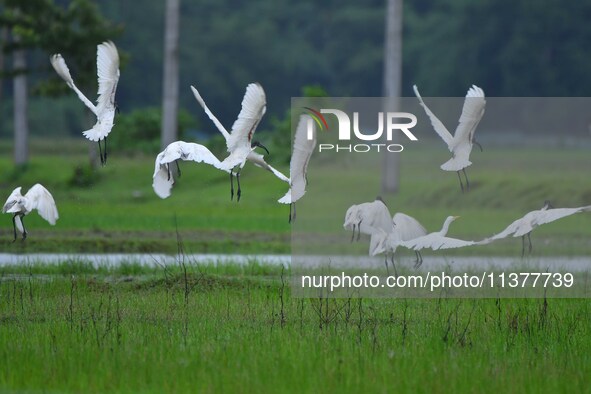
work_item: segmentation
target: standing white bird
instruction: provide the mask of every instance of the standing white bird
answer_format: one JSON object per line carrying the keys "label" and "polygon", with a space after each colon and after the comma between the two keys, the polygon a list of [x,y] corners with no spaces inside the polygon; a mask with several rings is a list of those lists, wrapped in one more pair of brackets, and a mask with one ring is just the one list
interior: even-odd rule
{"label": "standing white bird", "polygon": [[268,149],[258,141],[252,139],[255,131],[259,123],[266,111],[266,100],[265,93],[262,87],[259,83],[251,83],[247,87],[242,103],[242,107],[237,119],[233,125],[230,133],[227,130],[209,109],[195,87],[191,85],[191,89],[196,99],[209,117],[224,137],[227,145],[227,151],[231,154],[223,161],[223,168],[227,168],[230,174],[231,192],[231,200],[234,195],[233,176],[235,170],[238,188],[237,193],[237,201],[239,201],[241,196],[240,179],[240,172],[247,160],[253,161],[255,164],[272,172],[281,179],[288,182],[288,178],[266,163],[263,156],[254,152],[255,147],[261,147],[269,154]]}
{"label": "standing white bird", "polygon": [[[316,144],[316,134],[313,121],[311,117],[307,115],[301,115],[299,119],[294,138],[290,163],[290,168],[289,189],[285,195],[277,201],[284,204],[290,204],[289,220],[290,224],[296,217],[296,211],[295,204],[306,192],[306,188],[308,183],[307,178],[307,169],[311,156],[314,151]],[[308,139],[307,135],[308,127],[312,127],[313,133],[312,139]]]}
{"label": "standing white bird", "polygon": [[470,88],[467,93],[458,125],[453,136],[443,124],[431,111],[426,105],[419,93],[417,86],[414,84],[413,89],[421,105],[430,119],[433,127],[437,133],[444,141],[447,145],[449,150],[452,154],[452,158],[439,167],[446,171],[453,171],[457,173],[462,192],[464,192],[464,187],[460,173],[462,171],[466,180],[466,191],[469,191],[470,185],[466,173],[465,168],[472,164],[469,159],[474,143],[482,150],[481,145],[476,142],[474,138],[475,130],[484,114],[486,102],[483,90],[475,85]]}
{"label": "standing white bird", "polygon": [[[391,258],[391,263],[394,269],[395,274],[397,275],[394,259],[394,253],[402,241],[407,241],[421,237],[427,234],[426,229],[414,218],[403,213],[397,212],[392,219],[392,230],[389,232],[379,229],[371,234],[370,242],[369,255],[374,256],[381,253],[385,253],[385,264],[388,268],[388,254]],[[419,252],[415,251],[417,262],[419,259]]]}
{"label": "standing white bird", "polygon": [[21,193],[21,187],[16,187],[6,201],[2,209],[2,213],[9,213],[13,214],[13,224],[14,238],[13,243],[17,239],[17,227],[23,236],[24,241],[28,234],[24,225],[24,216],[30,213],[32,210],[37,209],[40,216],[54,226],[59,217],[55,202],[52,196],[47,189],[40,184],[36,184],[23,196]]}
{"label": "standing white bird", "polygon": [[[117,49],[113,42],[107,41],[97,46],[97,62],[98,92],[97,105],[95,106],[75,85],[68,68],[61,54],[55,54],[50,57],[50,62],[57,73],[78,96],[81,101],[94,113],[97,118],[96,124],[89,130],[83,131],[83,135],[89,140],[98,142],[100,155],[101,164],[106,164],[107,158],[107,136],[112,130],[115,113],[118,109],[115,100],[115,94],[120,74],[119,67],[119,57]],[[100,140],[104,140],[104,155],[101,146]]]}
{"label": "standing white bird", "polygon": [[539,226],[580,212],[591,211],[591,205],[577,208],[553,208],[549,201],[545,201],[543,207],[539,210],[531,211],[521,218],[514,221],[503,231],[487,239],[486,241],[492,241],[508,237],[508,236],[517,237],[522,237],[522,258],[525,253],[525,237],[527,236],[529,245],[528,248],[528,253],[532,252],[531,232]]}
{"label": "standing white bird", "polygon": [[422,256],[420,250],[427,248],[434,250],[457,248],[478,244],[481,244],[473,241],[468,241],[447,237],[446,237],[450,224],[460,217],[458,216],[448,216],[445,221],[441,230],[437,232],[430,233],[426,235],[407,241],[400,242],[399,245],[418,252],[415,268],[418,268],[423,262]]}
{"label": "standing white bird", "polygon": [[353,230],[351,241],[352,243],[354,241],[356,228],[357,230],[357,240],[359,240],[361,233],[371,235],[378,229],[382,229],[384,232],[389,233],[392,231],[392,219],[389,211],[383,200],[378,196],[375,201],[351,206],[346,212],[345,219],[343,226],[345,230]]}

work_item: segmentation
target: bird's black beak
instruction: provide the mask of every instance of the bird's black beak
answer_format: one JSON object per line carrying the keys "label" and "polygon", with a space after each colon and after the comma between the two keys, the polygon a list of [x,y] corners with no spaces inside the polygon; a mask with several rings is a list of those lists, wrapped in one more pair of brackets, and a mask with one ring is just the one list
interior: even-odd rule
{"label": "bird's black beak", "polygon": [[554,208],[550,201],[548,200],[547,199],[544,203],[544,206],[548,209],[554,209]]}
{"label": "bird's black beak", "polygon": [[251,146],[251,148],[259,147],[265,150],[268,156],[270,154],[269,150],[263,145],[258,141],[252,141]]}

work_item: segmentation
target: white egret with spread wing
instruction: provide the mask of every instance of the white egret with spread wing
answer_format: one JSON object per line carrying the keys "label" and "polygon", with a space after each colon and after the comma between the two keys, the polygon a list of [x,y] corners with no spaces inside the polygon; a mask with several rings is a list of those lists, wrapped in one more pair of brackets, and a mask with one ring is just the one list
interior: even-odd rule
{"label": "white egret with spread wing", "polygon": [[525,253],[525,239],[526,235],[529,243],[528,254],[532,252],[531,232],[539,226],[580,212],[591,211],[591,205],[577,208],[553,208],[549,201],[545,201],[543,207],[539,210],[532,211],[520,218],[514,221],[501,232],[487,239],[489,241],[493,241],[511,236],[514,237],[522,237],[522,258]]}
{"label": "white egret with spread wing", "polygon": [[[115,112],[118,109],[115,101],[115,95],[118,82],[120,76],[119,65],[119,56],[116,46],[110,41],[97,45],[97,65],[98,87],[98,97],[96,106],[81,92],[75,84],[71,76],[68,68],[61,54],[55,54],[50,57],[50,62],[57,73],[78,96],[81,101],[92,111],[97,118],[96,124],[89,130],[83,131],[83,135],[91,141],[97,142],[99,146],[101,164],[106,164],[107,158],[107,137],[113,128]],[[101,140],[104,140],[104,154],[101,146]]]}
{"label": "white egret with spread wing", "polygon": [[388,233],[392,231],[392,220],[390,212],[381,197],[378,196],[373,202],[370,202],[353,205],[346,210],[345,220],[343,226],[345,230],[352,230],[351,243],[355,238],[355,232],[357,229],[357,240],[359,240],[361,233],[371,235],[378,229],[382,229],[384,232]]}
{"label": "white egret with spread wing", "polygon": [[[306,192],[306,188],[308,184],[307,175],[308,164],[316,146],[316,134],[312,118],[307,115],[301,115],[297,125],[292,148],[292,153],[290,161],[290,176],[288,180],[289,185],[289,189],[283,197],[277,201],[284,204],[290,204],[289,223],[296,219],[296,211],[295,204]],[[313,132],[309,140],[307,131],[310,126]]]}
{"label": "white egret with spread wing", "polygon": [[[369,255],[374,256],[381,253],[385,253],[385,264],[388,268],[388,255],[390,255],[392,265],[397,276],[394,260],[394,254],[401,242],[410,240],[421,237],[427,234],[426,229],[414,218],[398,211],[392,218],[392,228],[389,233],[380,228],[373,232],[370,239]],[[419,251],[414,251],[419,261]]]}
{"label": "white egret with spread wing", "polygon": [[415,268],[419,267],[422,263],[423,260],[420,251],[427,248],[434,250],[439,250],[464,247],[482,243],[471,241],[467,241],[459,239],[447,237],[447,233],[452,222],[459,218],[459,216],[448,216],[445,221],[441,230],[437,232],[433,232],[423,236],[407,241],[400,242],[399,245],[418,252]]}
{"label": "white egret with spread wing", "polygon": [[230,133],[208,108],[200,94],[194,86],[190,87],[196,99],[217,128],[224,137],[227,145],[227,151],[231,154],[224,160],[223,167],[228,169],[230,174],[231,192],[231,199],[233,199],[234,193],[233,179],[235,169],[238,189],[237,192],[237,201],[239,201],[241,196],[240,177],[240,172],[247,160],[251,161],[259,166],[272,172],[282,180],[287,181],[289,180],[282,174],[266,163],[262,155],[255,153],[254,150],[257,146],[263,148],[268,154],[269,152],[259,141],[253,140],[254,133],[259,123],[266,111],[266,100],[265,93],[262,87],[259,83],[252,83],[247,86],[242,103],[242,107],[237,119],[234,123]]}
{"label": "white egret with spread wing", "polygon": [[437,133],[444,141],[452,154],[452,158],[439,167],[446,171],[453,171],[457,173],[459,179],[462,192],[464,192],[464,187],[460,173],[462,171],[466,181],[466,191],[469,191],[470,185],[466,173],[465,168],[472,164],[469,158],[474,143],[482,149],[482,147],[474,139],[475,130],[484,114],[486,102],[483,90],[475,85],[470,88],[467,93],[458,125],[453,136],[448,130],[429,108],[427,107],[419,93],[417,86],[414,84],[413,89],[421,105],[430,119],[433,127]]}
{"label": "white egret with spread wing", "polygon": [[40,184],[34,184],[23,197],[21,193],[22,187],[16,187],[6,201],[2,209],[2,213],[8,213],[13,214],[12,222],[13,220],[14,242],[17,237],[17,230],[22,233],[24,241],[28,234],[24,225],[24,216],[36,209],[40,216],[52,225],[55,225],[56,221],[59,217],[55,202],[50,192]]}

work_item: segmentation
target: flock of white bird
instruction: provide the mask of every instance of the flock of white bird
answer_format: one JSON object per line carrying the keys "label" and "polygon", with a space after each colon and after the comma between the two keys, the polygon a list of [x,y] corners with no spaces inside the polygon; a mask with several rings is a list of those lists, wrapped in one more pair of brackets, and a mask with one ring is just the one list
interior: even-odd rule
{"label": "flock of white bird", "polygon": [[[307,139],[307,123],[312,124],[311,118],[305,114],[300,117],[294,138],[289,178],[266,162],[263,155],[254,151],[258,147],[270,153],[261,143],[253,139],[254,134],[259,123],[266,111],[266,99],[264,91],[260,84],[252,83],[247,86],[240,113],[229,132],[210,110],[195,87],[191,86],[194,96],[225,139],[227,147],[228,156],[221,160],[204,146],[196,143],[177,141],[170,144],[156,157],[153,178],[153,188],[156,194],[163,199],[170,196],[172,187],[181,174],[179,161],[190,161],[207,164],[230,174],[231,200],[234,196],[234,176],[237,183],[237,202],[241,197],[240,172],[248,160],[259,167],[269,171],[289,186],[285,195],[277,200],[280,204],[290,204],[289,221],[296,220],[295,203],[305,194],[307,181],[306,173],[309,161],[317,143],[315,138]],[[77,88],[64,59],[60,54],[51,55],[50,62],[56,72],[77,95],[84,104],[93,112],[97,119],[96,124],[90,129],[82,133],[89,141],[98,142],[101,164],[106,165],[108,155],[107,138],[113,127],[115,114],[118,110],[115,99],[116,90],[120,75],[118,50],[111,41],[97,45],[98,98],[96,106]],[[36,184],[23,196],[19,186],[11,193],[1,212],[13,214],[14,241],[17,239],[17,230],[22,233],[22,240],[26,239],[27,233],[24,223],[24,216],[35,210],[53,226],[59,217],[54,199],[50,192],[40,184]]]}
{"label": "flock of white bird", "polygon": [[[307,139],[308,125],[314,126],[310,116],[301,115],[295,133],[290,164],[290,177],[286,176],[266,162],[262,154],[255,152],[256,147],[268,151],[261,143],[253,139],[254,133],[266,110],[266,99],[264,91],[260,84],[252,83],[247,86],[240,113],[229,132],[210,110],[196,88],[190,87],[197,101],[225,139],[228,154],[222,161],[201,144],[179,141],[171,143],[156,157],[153,178],[153,188],[156,194],[163,199],[169,197],[173,186],[181,174],[179,161],[190,161],[208,164],[230,175],[231,200],[234,196],[234,177],[237,184],[237,202],[241,197],[240,172],[247,161],[270,172],[289,185],[288,191],[277,202],[290,205],[289,218],[290,223],[296,216],[295,204],[305,193],[307,184],[307,168],[316,144],[316,138]],[[388,255],[396,273],[393,256],[399,245],[416,252],[416,267],[422,263],[421,250],[428,248],[436,250],[486,244],[509,236],[522,237],[522,257],[525,252],[525,237],[529,240],[528,251],[532,249],[530,234],[538,226],[576,213],[591,210],[591,206],[553,209],[547,201],[542,209],[530,212],[496,235],[477,242],[446,237],[450,224],[459,217],[449,215],[440,231],[430,233],[415,219],[403,213],[397,213],[392,217],[383,200],[379,198],[374,201],[351,206],[346,212],[344,228],[353,231],[351,242],[362,233],[370,235],[370,256],[384,253],[386,268],[388,268]],[[107,161],[107,138],[112,129],[117,108],[115,97],[119,76],[119,55],[116,47],[110,40],[97,46],[98,97],[96,106],[77,88],[63,57],[59,53],[50,57],[51,64],[57,73],[97,117],[97,123],[90,129],[82,133],[88,140],[98,142],[101,162],[104,166]],[[474,85],[468,91],[457,127],[453,136],[426,105],[415,85],[414,91],[437,133],[444,140],[453,157],[441,166],[442,170],[457,172],[462,192],[469,191],[470,187],[465,168],[473,164],[469,161],[473,145],[481,147],[474,139],[475,130],[483,116],[486,103],[483,90]],[[50,192],[40,184],[36,184],[23,196],[19,186],[9,196],[1,212],[13,215],[14,240],[17,240],[17,230],[22,233],[22,240],[26,239],[27,233],[23,220],[24,216],[35,210],[53,226],[59,217],[55,202]],[[465,187],[460,174],[464,173]]]}
{"label": "flock of white bird", "polygon": [[[580,212],[591,211],[591,205],[577,208],[553,208],[548,200],[541,209],[530,212],[513,222],[502,231],[488,238],[478,241],[463,240],[447,237],[449,226],[460,216],[447,216],[440,231],[430,233],[415,219],[403,213],[397,213],[392,217],[384,201],[379,197],[374,201],[351,206],[345,214],[344,228],[353,232],[351,242],[355,239],[356,230],[358,241],[361,233],[370,235],[369,255],[373,256],[384,253],[386,270],[388,270],[388,255],[395,273],[394,254],[399,246],[413,250],[416,254],[415,269],[423,263],[421,250],[425,249],[440,250],[487,244],[510,236],[522,238],[522,258],[525,254],[527,236],[528,252],[532,252],[531,233],[536,227]],[[457,172],[462,192],[469,192],[470,185],[465,168],[471,165],[470,156],[473,145],[477,145],[482,152],[482,147],[474,139],[475,130],[484,114],[486,102],[483,90],[474,85],[467,92],[459,122],[453,135],[448,130],[424,102],[415,84],[413,89],[421,105],[429,118],[434,129],[447,145],[453,157],[441,166],[441,170]],[[464,173],[465,187],[460,174]]]}

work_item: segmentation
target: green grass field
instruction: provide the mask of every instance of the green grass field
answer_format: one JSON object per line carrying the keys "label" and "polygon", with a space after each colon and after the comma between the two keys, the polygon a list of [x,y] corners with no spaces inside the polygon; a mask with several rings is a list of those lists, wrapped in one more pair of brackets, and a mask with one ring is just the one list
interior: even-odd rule
{"label": "green grass field", "polygon": [[261,266],[187,267],[187,276],[180,266],[147,269],[132,264],[109,270],[72,262],[56,266],[6,267],[1,269],[0,292],[0,386],[2,392],[386,392],[587,392],[591,373],[591,304],[590,300],[422,299],[297,299],[282,282],[280,269]]}
{"label": "green grass field", "polygon": [[[34,213],[25,218],[30,234],[26,242],[12,243],[12,227],[10,217],[6,215],[0,229],[0,245],[6,252],[175,252],[177,227],[189,252],[264,253],[290,253],[290,230],[340,233],[345,210],[352,204],[373,200],[379,192],[379,173],[358,165],[357,159],[330,161],[320,155],[315,156],[311,166],[309,194],[298,204],[299,223],[291,227],[287,222],[289,208],[275,201],[286,192],[286,184],[260,169],[247,164],[242,175],[243,197],[240,203],[230,202],[228,176],[208,166],[184,163],[182,176],[169,199],[161,200],[152,191],[153,156],[139,154],[131,156],[111,151],[109,164],[92,174],[93,185],[86,187],[71,186],[70,182],[77,166],[86,164],[88,147],[85,140],[58,142],[38,141],[33,144],[30,164],[24,169],[15,169],[11,163],[8,145],[0,146],[5,155],[0,161],[0,183],[2,194],[7,196],[14,187],[21,185],[26,189],[37,182],[44,183],[54,195],[61,215],[54,229]],[[588,180],[591,157],[586,149],[512,148],[487,147],[484,152],[474,152],[472,166],[468,169],[472,185],[471,193],[461,194],[455,174],[440,171],[438,166],[448,158],[448,152],[439,145],[425,142],[416,147],[410,146],[401,156],[401,183],[398,195],[383,195],[392,212],[401,211],[415,216],[431,231],[438,230],[447,215],[462,215],[461,219],[451,227],[450,235],[472,239],[489,236],[530,210],[539,209],[547,198],[557,207],[591,205],[591,184]],[[537,252],[547,255],[589,255],[591,251],[591,218],[582,213],[537,229],[533,236]],[[520,240],[507,240],[484,247],[458,250],[460,254],[508,255],[520,252]],[[327,221],[320,215],[329,211],[335,214]],[[59,146],[65,151],[60,156],[54,153]],[[328,197],[336,190],[340,198]],[[278,165],[279,169],[288,172],[286,165]],[[275,165],[271,151],[268,161]]]}
{"label": "green grass field", "polygon": [[[182,265],[146,267],[131,262],[115,268],[97,267],[75,260],[56,265],[32,264],[0,267],[0,392],[538,392],[588,392],[591,369],[591,302],[587,299],[304,299],[293,296],[288,284],[291,272],[258,264],[213,266]],[[379,189],[379,174],[362,169],[355,160],[333,162],[320,158],[318,170],[310,173],[310,192],[298,205],[298,220],[292,228],[287,222],[288,208],[275,202],[286,190],[286,185],[253,166],[245,167],[242,178],[243,198],[238,204],[229,200],[228,177],[206,166],[184,164],[182,176],[169,199],[161,200],[152,191],[153,156],[137,155],[125,158],[112,151],[108,166],[97,170],[90,187],[70,185],[76,166],[86,163],[87,144],[65,141],[63,155],[55,155],[47,142],[34,145],[31,163],[25,169],[13,169],[8,152],[0,161],[0,185],[5,196],[15,187],[43,183],[54,193],[61,218],[53,228],[34,214],[26,218],[30,234],[26,242],[11,243],[12,229],[8,214],[0,227],[0,247],[4,253],[58,252],[177,252],[177,233],[182,239],[185,253],[215,252],[234,253],[289,253],[291,231],[307,231],[319,237],[330,233],[350,237],[341,229],[344,212],[350,204],[373,200]],[[402,211],[417,217],[431,231],[439,228],[446,215],[462,215],[449,234],[474,238],[488,236],[549,199],[557,206],[591,205],[591,184],[588,179],[591,157],[584,149],[493,148],[475,154],[470,172],[472,191],[462,196],[455,175],[437,170],[448,154],[441,147],[428,145],[401,157],[401,191],[395,196],[383,196],[392,212]],[[591,217],[583,213],[540,228],[534,233],[535,255],[591,255]],[[520,240],[508,240],[483,247],[463,250],[457,253],[488,255],[519,255]],[[334,199],[325,197],[333,190],[347,190]],[[337,212],[329,221],[322,217]]]}

